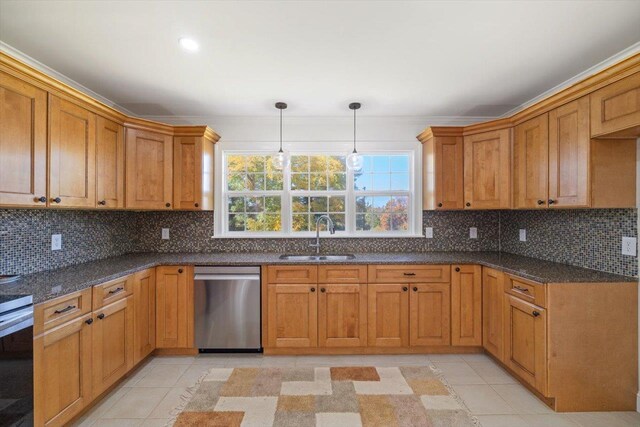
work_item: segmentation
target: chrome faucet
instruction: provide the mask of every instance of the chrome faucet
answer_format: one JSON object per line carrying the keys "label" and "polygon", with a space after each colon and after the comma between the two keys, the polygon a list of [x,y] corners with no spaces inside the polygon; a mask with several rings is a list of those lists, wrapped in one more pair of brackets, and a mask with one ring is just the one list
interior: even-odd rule
{"label": "chrome faucet", "polygon": [[310,247],[316,247],[316,253],[319,254],[320,252],[320,232],[319,225],[321,220],[325,219],[327,223],[328,231],[329,229],[330,234],[335,234],[335,230],[334,223],[328,215],[321,215],[316,221],[316,244],[310,243]]}

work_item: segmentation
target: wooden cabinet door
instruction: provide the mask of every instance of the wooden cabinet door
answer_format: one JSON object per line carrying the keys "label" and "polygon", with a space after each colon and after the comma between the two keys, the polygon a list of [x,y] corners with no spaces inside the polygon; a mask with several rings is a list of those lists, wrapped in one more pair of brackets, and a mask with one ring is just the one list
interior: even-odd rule
{"label": "wooden cabinet door", "polygon": [[464,209],[463,164],[463,137],[435,137],[435,197],[436,209]]}
{"label": "wooden cabinet door", "polygon": [[511,295],[505,295],[505,362],[519,377],[533,386],[545,396],[547,391],[546,326],[546,310],[521,300]]}
{"label": "wooden cabinet door", "polygon": [[323,347],[361,347],[366,346],[367,340],[367,284],[362,284],[319,284],[318,305],[318,346]]}
{"label": "wooden cabinet door", "polygon": [[549,143],[548,139],[549,133],[549,114],[544,114],[520,124],[515,127],[514,153],[514,203],[516,208],[542,208],[547,207],[549,166],[548,157]]}
{"label": "wooden cabinet door", "polygon": [[175,209],[194,210],[198,210],[202,209],[202,192],[203,186],[202,177],[203,173],[202,150],[202,137],[184,137],[174,137],[174,181],[173,185]]}
{"label": "wooden cabinet door", "polygon": [[93,361],[92,365],[93,395],[97,397],[126,374],[133,365],[134,348],[133,343],[133,329],[134,325],[133,314],[133,298],[131,296],[113,303],[93,312],[94,321],[92,343],[93,341]]}
{"label": "wooden cabinet door", "polygon": [[503,339],[504,333],[503,321],[504,313],[504,287],[505,275],[501,272],[487,267],[483,268],[482,290],[483,296],[482,300],[483,322],[483,348],[500,360],[504,359],[503,353],[504,343]]}
{"label": "wooden cabinet door", "polygon": [[636,73],[619,81],[606,86],[590,94],[591,137],[603,135],[607,137],[628,138],[635,139],[640,131],[640,73]]}
{"label": "wooden cabinet door", "polygon": [[510,129],[498,130],[464,137],[464,169],[465,209],[496,209],[509,208],[511,199],[511,187],[510,183],[511,169]]}
{"label": "wooden cabinet door", "polygon": [[317,303],[317,285],[311,284],[269,284],[268,289],[268,308],[267,331],[269,346],[274,347],[291,347],[306,348],[317,347],[318,342],[317,338],[318,322]]}
{"label": "wooden cabinet door", "polygon": [[50,94],[49,104],[49,205],[56,207],[96,207],[95,169],[96,161],[96,115],[89,111],[75,104]]}
{"label": "wooden cabinet door", "polygon": [[374,347],[401,347],[409,345],[409,284],[368,284],[368,345]]}
{"label": "wooden cabinet door", "polygon": [[590,203],[589,161],[590,156],[589,113],[589,98],[586,96],[552,110],[549,114],[549,204],[551,208],[558,207],[588,207]]}
{"label": "wooden cabinet door", "polygon": [[98,208],[124,208],[124,168],[125,164],[124,151],[124,127],[114,122],[98,116],[97,121],[96,144],[96,195]]}
{"label": "wooden cabinet door", "polygon": [[47,128],[47,95],[45,91],[28,84],[4,72],[0,73],[0,206],[46,206],[47,202],[46,184]]}
{"label": "wooden cabinet door", "polygon": [[190,272],[191,268],[175,266],[161,266],[156,269],[156,348],[193,348],[193,276]]}
{"label": "wooden cabinet door", "polygon": [[34,425],[39,426],[61,426],[65,425],[86,406],[92,401],[92,366],[92,326],[86,321],[92,321],[90,317],[83,316],[42,334],[34,339]]}
{"label": "wooden cabinet door", "polygon": [[410,285],[411,289],[410,296],[410,320],[409,324],[410,340],[410,346],[425,346],[450,345],[450,338],[451,334],[450,326],[451,322],[450,313],[450,283],[429,283],[427,284],[414,284]]}
{"label": "wooden cabinet door", "polygon": [[163,210],[171,208],[173,194],[173,141],[171,136],[143,130],[133,129],[126,129],[126,207],[130,208]]}
{"label": "wooden cabinet door", "polygon": [[482,270],[480,266],[474,265],[459,265],[453,267],[451,285],[452,292],[451,303],[452,345],[457,346],[482,346]]}
{"label": "wooden cabinet door", "polygon": [[151,268],[134,274],[133,285],[134,330],[134,366],[151,353],[156,348],[156,294],[155,269]]}

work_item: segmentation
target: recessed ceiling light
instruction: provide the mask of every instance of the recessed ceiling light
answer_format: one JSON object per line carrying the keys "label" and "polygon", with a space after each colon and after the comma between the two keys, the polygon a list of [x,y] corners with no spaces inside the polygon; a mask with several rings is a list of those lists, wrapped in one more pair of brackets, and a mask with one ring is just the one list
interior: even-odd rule
{"label": "recessed ceiling light", "polygon": [[199,47],[198,43],[194,40],[190,38],[186,37],[184,37],[179,39],[179,42],[182,48],[186,50],[191,51],[193,52],[198,51]]}

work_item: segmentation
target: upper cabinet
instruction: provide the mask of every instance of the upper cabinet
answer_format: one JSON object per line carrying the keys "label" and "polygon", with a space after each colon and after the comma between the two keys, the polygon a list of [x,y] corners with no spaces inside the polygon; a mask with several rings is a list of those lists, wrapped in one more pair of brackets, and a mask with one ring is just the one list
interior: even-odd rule
{"label": "upper cabinet", "polygon": [[49,200],[51,206],[62,207],[87,208],[96,206],[95,191],[95,181],[96,115],[85,108],[56,96],[50,95],[49,102]]}
{"label": "upper cabinet", "polygon": [[590,111],[591,123],[591,136],[596,137],[619,138],[636,138],[640,133],[640,71],[623,79],[597,90],[590,95],[591,107]]}
{"label": "upper cabinet", "polygon": [[124,127],[114,122],[98,116],[97,121],[96,146],[96,186],[97,208],[124,208],[124,165],[125,161],[124,152]]}
{"label": "upper cabinet", "polygon": [[516,208],[542,208],[548,206],[549,147],[548,132],[549,114],[545,114],[515,126],[514,153],[514,203]]}
{"label": "upper cabinet", "polygon": [[443,210],[464,209],[463,162],[463,145],[462,128],[432,128],[427,132],[421,134],[419,138],[423,145],[423,209],[428,210],[436,209]]}
{"label": "upper cabinet", "polygon": [[172,208],[173,190],[173,140],[172,136],[150,131],[135,129],[127,129],[126,134],[126,204],[127,208],[164,210]]}
{"label": "upper cabinet", "polygon": [[47,131],[47,93],[4,72],[0,73],[0,206],[15,206],[34,207],[47,205],[46,181]]}
{"label": "upper cabinet", "polygon": [[218,136],[207,132],[203,135],[180,135],[174,137],[173,154],[174,169],[173,196],[175,208],[183,210],[213,210],[214,196],[214,145],[218,138]]}
{"label": "upper cabinet", "polygon": [[505,209],[510,207],[511,203],[511,129],[506,129],[475,134],[464,137],[464,189],[465,209]]}

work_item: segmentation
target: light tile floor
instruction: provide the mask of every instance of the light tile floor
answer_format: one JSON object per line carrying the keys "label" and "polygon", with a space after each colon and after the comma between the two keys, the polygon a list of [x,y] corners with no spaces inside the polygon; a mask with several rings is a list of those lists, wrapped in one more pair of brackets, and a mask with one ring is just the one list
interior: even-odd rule
{"label": "light tile floor", "polygon": [[640,427],[640,413],[634,412],[569,413],[559,414],[551,410],[486,355],[475,354],[471,355],[407,355],[385,356],[273,356],[251,355],[202,355],[195,357],[154,357],[136,370],[120,385],[79,420],[75,426],[119,426],[164,426],[170,418],[172,410],[179,405],[186,389],[191,386],[211,367],[310,366],[347,366],[351,365],[388,366],[418,365],[432,363],[437,366],[473,414],[477,416],[483,427]]}

